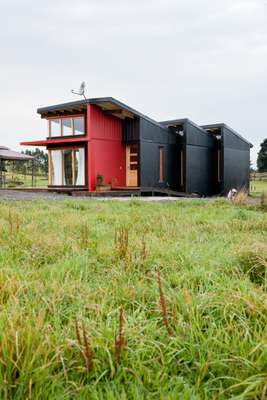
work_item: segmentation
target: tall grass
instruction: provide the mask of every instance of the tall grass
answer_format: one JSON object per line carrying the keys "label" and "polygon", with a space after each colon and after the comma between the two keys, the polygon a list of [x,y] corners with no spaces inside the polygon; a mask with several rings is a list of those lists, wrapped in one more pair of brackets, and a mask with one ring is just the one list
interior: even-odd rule
{"label": "tall grass", "polygon": [[[155,204],[135,202],[102,202],[69,200],[65,202],[0,202],[0,398],[5,399],[194,399],[266,399],[267,381],[267,362],[266,337],[267,315],[266,288],[266,249],[267,215],[260,207],[235,207],[229,202],[221,200],[208,202],[196,201]],[[160,265],[160,272],[154,267]]]}

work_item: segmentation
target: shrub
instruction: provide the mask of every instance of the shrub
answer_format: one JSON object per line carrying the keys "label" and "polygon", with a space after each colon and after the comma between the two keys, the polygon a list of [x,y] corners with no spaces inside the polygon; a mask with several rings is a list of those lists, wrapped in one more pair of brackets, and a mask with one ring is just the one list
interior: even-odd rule
{"label": "shrub", "polygon": [[237,192],[237,194],[233,197],[232,202],[233,204],[238,205],[244,205],[246,203],[248,196],[248,194],[246,190],[245,189],[241,189],[241,190]]}
{"label": "shrub", "polygon": [[254,244],[249,248],[243,249],[239,256],[239,260],[242,268],[242,272],[248,275],[249,279],[255,284],[259,286],[263,286],[265,288],[267,281],[267,244],[260,242]]}

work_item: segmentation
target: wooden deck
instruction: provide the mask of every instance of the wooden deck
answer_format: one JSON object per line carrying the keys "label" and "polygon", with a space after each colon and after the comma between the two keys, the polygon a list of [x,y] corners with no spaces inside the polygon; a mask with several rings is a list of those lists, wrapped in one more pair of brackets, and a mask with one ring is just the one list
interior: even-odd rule
{"label": "wooden deck", "polygon": [[195,198],[200,197],[196,194],[190,194],[162,188],[148,187],[138,187],[130,188],[124,187],[118,188],[114,188],[108,191],[100,191],[88,192],[87,189],[73,188],[23,188],[19,188],[5,189],[8,190],[12,190],[24,192],[31,192],[35,193],[42,192],[46,192],[62,194],[67,194],[74,197],[134,197],[145,196],[180,197]]}

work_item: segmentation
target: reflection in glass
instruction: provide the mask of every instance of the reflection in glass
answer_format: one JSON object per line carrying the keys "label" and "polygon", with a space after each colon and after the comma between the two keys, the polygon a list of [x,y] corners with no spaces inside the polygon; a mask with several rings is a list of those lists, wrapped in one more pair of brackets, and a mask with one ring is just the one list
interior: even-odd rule
{"label": "reflection in glass", "polygon": [[65,150],[63,151],[64,169],[64,185],[70,186],[68,185],[73,185],[73,180],[72,161],[72,150]]}
{"label": "reflection in glass", "polygon": [[74,135],[79,135],[84,134],[84,117],[76,117],[78,118],[73,118],[74,131]]}
{"label": "reflection in glass", "polygon": [[60,119],[54,119],[49,121],[50,125],[50,136],[53,137],[61,136],[61,126]]}
{"label": "reflection in glass", "polygon": [[72,123],[71,118],[63,118],[62,120],[63,136],[69,136],[73,135],[72,130]]}

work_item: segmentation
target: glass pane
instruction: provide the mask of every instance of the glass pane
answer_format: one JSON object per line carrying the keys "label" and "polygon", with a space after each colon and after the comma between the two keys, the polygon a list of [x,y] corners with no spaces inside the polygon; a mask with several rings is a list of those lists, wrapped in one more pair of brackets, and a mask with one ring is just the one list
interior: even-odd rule
{"label": "glass pane", "polygon": [[74,185],[78,186],[82,186],[85,185],[85,165],[84,154],[84,150],[85,149],[82,148],[74,150],[74,166],[75,174]]}
{"label": "glass pane", "polygon": [[138,169],[138,165],[136,164],[130,164],[130,170],[137,170]]}
{"label": "glass pane", "polygon": [[73,119],[74,129],[74,134],[76,135],[80,135],[85,133],[84,126],[84,117],[78,117]]}
{"label": "glass pane", "polygon": [[64,167],[64,185],[66,185],[68,186],[73,184],[72,175],[72,150],[65,150],[63,151]]}
{"label": "glass pane", "polygon": [[60,119],[52,119],[54,120],[50,120],[50,136],[53,137],[61,136],[61,128]]}
{"label": "glass pane", "polygon": [[62,158],[61,151],[59,150],[52,150],[51,153],[51,185],[62,185]]}
{"label": "glass pane", "polygon": [[133,154],[137,154],[138,152],[138,146],[136,145],[131,145],[130,148],[130,153]]}
{"label": "glass pane", "polygon": [[73,135],[72,129],[72,125],[71,120],[70,118],[63,118],[62,121],[63,132],[63,136],[68,136]]}

